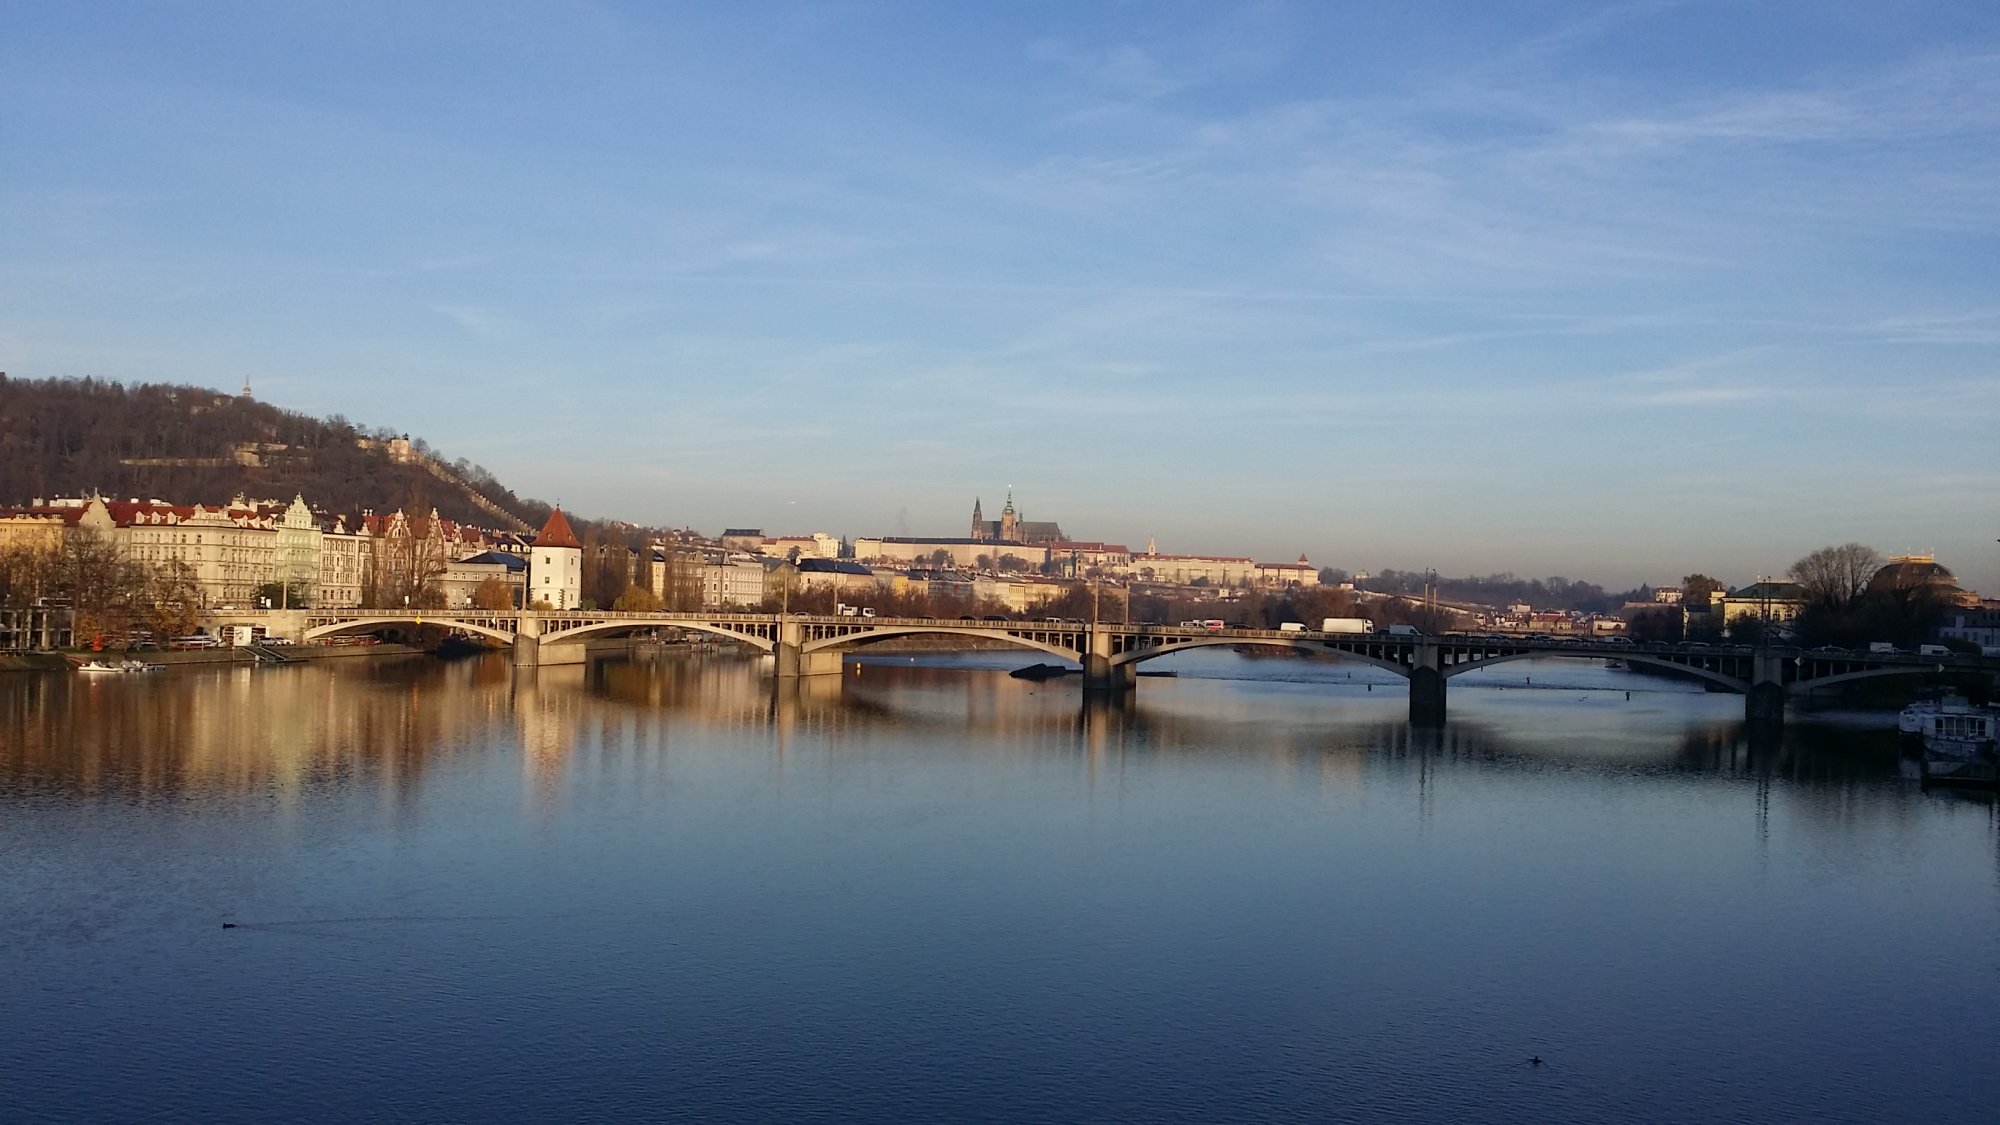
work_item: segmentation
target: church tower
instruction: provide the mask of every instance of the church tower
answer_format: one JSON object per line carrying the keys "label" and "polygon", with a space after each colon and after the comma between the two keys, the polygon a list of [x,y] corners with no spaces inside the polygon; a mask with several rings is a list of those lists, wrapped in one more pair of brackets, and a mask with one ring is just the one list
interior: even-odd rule
{"label": "church tower", "polygon": [[976,497],[971,519],[970,539],[981,540],[987,538],[987,530],[983,516],[980,499]]}
{"label": "church tower", "polygon": [[581,570],[582,546],[558,506],[552,513],[530,548],[528,603],[545,602],[554,609],[576,609],[581,603]]}
{"label": "church tower", "polygon": [[1019,526],[1018,515],[1014,506],[1010,489],[1008,493],[1006,504],[1002,511],[998,538],[1003,541],[1012,542],[1019,541]]}

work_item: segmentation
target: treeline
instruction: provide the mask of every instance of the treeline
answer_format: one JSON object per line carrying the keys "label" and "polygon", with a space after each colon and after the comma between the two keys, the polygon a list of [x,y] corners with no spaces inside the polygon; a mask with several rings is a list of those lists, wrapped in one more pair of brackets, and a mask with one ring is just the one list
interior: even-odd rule
{"label": "treeline", "polygon": [[[85,495],[94,490],[114,498],[159,498],[178,503],[219,503],[235,495],[284,500],[301,493],[315,506],[334,512],[387,511],[421,502],[420,515],[434,505],[442,517],[481,527],[495,521],[470,498],[416,464],[396,464],[380,449],[362,448],[360,439],[383,443],[400,435],[391,430],[359,426],[338,415],[320,419],[210,389],[171,384],[123,384],[87,378],[28,380],[0,377],[0,504],[23,504],[36,497]],[[419,438],[411,446],[445,465],[488,501],[538,527],[549,506],[517,496],[482,467],[462,459],[446,462]],[[260,451],[258,466],[235,463],[238,445],[283,445],[286,449]]]}
{"label": "treeline", "polygon": [[199,619],[202,598],[191,571],[177,560],[147,565],[129,558],[108,539],[87,531],[72,531],[53,550],[0,549],[0,608],[19,609],[42,604],[71,609],[77,641],[95,647],[124,647],[135,632],[143,630],[162,640],[190,633]]}

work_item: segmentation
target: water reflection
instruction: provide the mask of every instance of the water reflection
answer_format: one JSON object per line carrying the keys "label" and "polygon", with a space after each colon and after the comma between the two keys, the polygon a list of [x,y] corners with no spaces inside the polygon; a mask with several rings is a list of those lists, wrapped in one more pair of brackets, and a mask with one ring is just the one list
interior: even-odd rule
{"label": "water reflection", "polygon": [[976,730],[981,747],[1080,757],[1100,767],[1129,754],[1251,757],[1360,785],[1372,769],[1402,770],[1413,763],[1485,770],[1581,770],[1619,774],[1775,779],[1818,788],[1865,787],[1899,779],[1898,744],[1884,726],[1801,719],[1774,733],[1732,718],[1733,699],[1679,691],[1642,698],[1576,684],[1536,692],[1455,686],[1450,720],[1441,728],[1412,728],[1396,685],[1356,684],[1340,669],[1315,679],[1243,681],[1224,659],[1221,676],[1148,679],[1124,698],[1083,700],[1073,681],[1021,682],[994,668],[888,663],[850,665],[844,674],[774,684],[754,660],[668,655],[519,671],[498,657],[451,662],[414,658],[346,661],[274,669],[232,668],[102,680],[32,675],[0,677],[0,790],[156,796],[189,790],[269,791],[291,799],[315,783],[364,778],[392,792],[414,787],[454,756],[519,749],[524,775],[541,789],[558,785],[580,743],[660,750],[693,734],[755,737],[780,755],[800,740],[838,744],[887,726],[915,738],[953,742]]}
{"label": "water reflection", "polygon": [[37,675],[0,676],[0,789],[152,796],[195,790],[268,791],[293,798],[312,783],[357,775],[379,776],[390,787],[415,786],[435,763],[514,725],[506,667],[484,662],[443,663],[422,658],[388,658],[264,670],[238,666],[106,679]]}

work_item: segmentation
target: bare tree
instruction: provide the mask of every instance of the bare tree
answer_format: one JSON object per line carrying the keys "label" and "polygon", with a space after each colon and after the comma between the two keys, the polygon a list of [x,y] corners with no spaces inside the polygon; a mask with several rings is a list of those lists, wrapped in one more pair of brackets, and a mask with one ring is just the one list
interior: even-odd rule
{"label": "bare tree", "polygon": [[12,552],[0,562],[7,594],[25,604],[30,596],[61,599],[74,609],[76,636],[92,638],[93,646],[122,644],[128,630],[142,625],[161,637],[178,636],[194,630],[204,601],[192,569],[179,559],[148,565],[128,558],[112,540],[88,529],[71,529],[53,551]]}
{"label": "bare tree", "polygon": [[444,598],[441,581],[449,568],[450,558],[435,519],[426,521],[425,532],[421,535],[406,521],[368,540],[369,556],[364,562],[363,585],[363,605],[369,608],[438,608],[443,606]]}
{"label": "bare tree", "polygon": [[1810,602],[1832,609],[1845,607],[1864,591],[1869,580],[1883,565],[1883,559],[1876,550],[1858,542],[1850,542],[1842,545],[1823,547],[1808,554],[1792,564],[1789,574],[1805,591]]}
{"label": "bare tree", "polygon": [[703,609],[703,591],[702,558],[698,553],[686,549],[677,538],[669,538],[660,543],[661,560],[658,599],[661,604],[653,608],[681,612],[693,612]]}
{"label": "bare tree", "polygon": [[191,567],[180,559],[168,559],[143,570],[139,601],[135,608],[138,619],[162,641],[191,633],[199,623],[202,606],[202,592]]}
{"label": "bare tree", "polygon": [[134,603],[139,600],[144,577],[109,538],[79,527],[66,533],[58,551],[46,556],[49,570],[41,585],[45,593],[68,600],[75,612],[75,628],[78,636],[120,634],[132,624]]}

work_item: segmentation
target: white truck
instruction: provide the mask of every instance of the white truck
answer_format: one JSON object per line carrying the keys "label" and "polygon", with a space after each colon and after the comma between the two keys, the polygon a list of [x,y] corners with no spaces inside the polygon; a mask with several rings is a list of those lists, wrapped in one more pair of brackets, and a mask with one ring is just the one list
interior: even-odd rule
{"label": "white truck", "polygon": [[1282,632],[1301,632],[1305,631],[1305,625],[1300,622],[1287,621],[1280,624],[1279,629]]}
{"label": "white truck", "polygon": [[1352,634],[1366,634],[1375,632],[1372,620],[1368,619],[1330,617],[1323,620],[1320,632],[1327,633]]}

